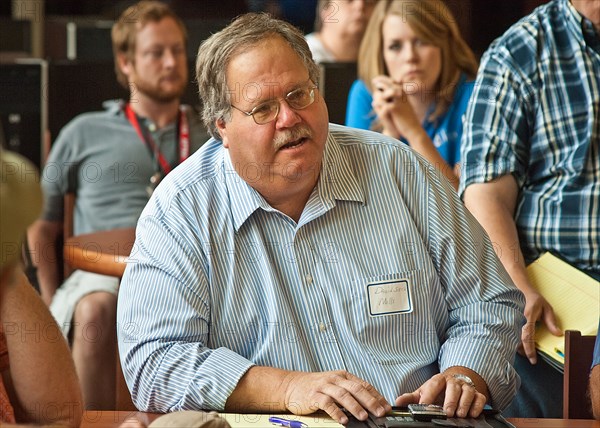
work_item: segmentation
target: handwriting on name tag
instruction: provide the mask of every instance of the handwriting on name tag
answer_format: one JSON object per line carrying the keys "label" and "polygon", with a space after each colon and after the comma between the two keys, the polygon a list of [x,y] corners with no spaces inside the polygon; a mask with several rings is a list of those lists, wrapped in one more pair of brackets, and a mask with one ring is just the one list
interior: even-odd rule
{"label": "handwriting on name tag", "polygon": [[369,312],[370,316],[375,316],[388,315],[402,313],[410,313],[413,309],[410,291],[410,285],[408,279],[396,279],[396,280],[377,282],[367,284],[367,292]]}

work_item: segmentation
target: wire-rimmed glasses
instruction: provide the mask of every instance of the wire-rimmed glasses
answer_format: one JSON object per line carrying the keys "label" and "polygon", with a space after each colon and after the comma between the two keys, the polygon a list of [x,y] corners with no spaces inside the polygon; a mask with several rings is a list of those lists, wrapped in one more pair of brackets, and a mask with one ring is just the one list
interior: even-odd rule
{"label": "wire-rimmed glasses", "polygon": [[[248,116],[252,116],[252,117],[256,124],[262,125],[274,121],[277,117],[280,110],[280,99],[272,99],[256,106],[250,111],[245,111],[233,105],[230,106]],[[283,98],[292,109],[301,110],[313,104],[315,100],[315,90],[318,86],[313,85],[305,87],[301,87],[291,91]]]}

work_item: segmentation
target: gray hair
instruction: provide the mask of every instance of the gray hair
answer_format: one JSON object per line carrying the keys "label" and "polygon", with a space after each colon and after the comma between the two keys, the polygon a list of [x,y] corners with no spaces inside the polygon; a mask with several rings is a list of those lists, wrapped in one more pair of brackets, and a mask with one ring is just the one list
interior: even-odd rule
{"label": "gray hair", "polygon": [[216,139],[220,138],[215,122],[221,119],[227,121],[231,120],[231,95],[227,85],[226,76],[227,68],[230,62],[236,55],[257,45],[261,42],[271,37],[281,37],[296,52],[306,67],[310,80],[318,86],[319,68],[313,60],[311,52],[301,31],[292,25],[284,21],[276,19],[265,13],[248,13],[237,18],[225,28],[206,39],[199,47],[196,63],[196,77],[198,85],[199,95],[202,101],[202,119],[209,133]]}

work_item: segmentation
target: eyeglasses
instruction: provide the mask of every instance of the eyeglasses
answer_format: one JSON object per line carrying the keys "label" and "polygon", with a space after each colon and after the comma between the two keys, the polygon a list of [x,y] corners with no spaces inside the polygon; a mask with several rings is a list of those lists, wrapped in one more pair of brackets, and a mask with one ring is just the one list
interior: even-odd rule
{"label": "eyeglasses", "polygon": [[[267,101],[256,106],[250,111],[245,111],[233,105],[230,106],[248,116],[252,116],[252,117],[256,124],[262,125],[274,121],[278,116],[280,109],[280,99],[272,99],[274,100]],[[315,90],[318,87],[313,85],[312,86],[304,87],[296,89],[288,93],[284,98],[288,105],[295,110],[301,110],[313,104],[315,99]]]}

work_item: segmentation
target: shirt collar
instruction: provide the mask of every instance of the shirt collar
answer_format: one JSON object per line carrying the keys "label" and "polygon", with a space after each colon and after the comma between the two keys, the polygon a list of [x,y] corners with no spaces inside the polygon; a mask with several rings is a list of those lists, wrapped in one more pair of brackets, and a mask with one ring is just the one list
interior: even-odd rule
{"label": "shirt collar", "polygon": [[269,207],[265,199],[245,181],[239,175],[234,167],[228,150],[223,147],[223,174],[230,202],[235,230],[237,232],[250,215],[259,208],[267,209]]}
{"label": "shirt collar", "polygon": [[102,103],[102,107],[108,112],[116,116],[117,115],[125,116],[124,113],[124,107],[126,103],[124,100],[120,99],[113,99],[111,100],[107,100]]}
{"label": "shirt collar", "polygon": [[333,134],[330,132],[328,136],[323,159],[323,166],[317,186],[323,200],[335,206],[335,200],[359,202],[364,203],[365,200],[363,191],[360,187],[357,179],[355,175],[353,166]]}
{"label": "shirt collar", "polygon": [[[323,164],[317,184],[307,203],[299,223],[305,223],[334,207],[336,200],[358,202],[364,204],[365,200],[363,191],[359,185],[352,166],[333,135],[329,133],[325,147],[323,159]],[[223,168],[223,173],[230,200],[234,227],[237,232],[248,218],[259,208],[268,211],[275,211],[260,194],[238,175],[233,166],[228,150],[224,149]]]}
{"label": "shirt collar", "polygon": [[596,31],[592,22],[580,14],[572,4],[570,0],[562,0],[561,3],[569,30],[572,32],[582,47],[586,47],[586,45],[598,52],[600,52],[600,36]]}
{"label": "shirt collar", "polygon": [[[128,121],[125,112],[125,108],[127,101],[120,99],[114,100],[107,100],[102,103],[103,107],[110,115],[121,116],[124,120]],[[166,134],[168,132],[174,132],[177,127],[178,121],[173,122],[160,129],[156,129],[153,125],[153,122],[149,119],[145,117],[138,117],[139,122],[145,126],[151,134],[158,135]],[[191,118],[189,106],[180,103],[180,111],[183,111],[186,116],[189,124]]]}

